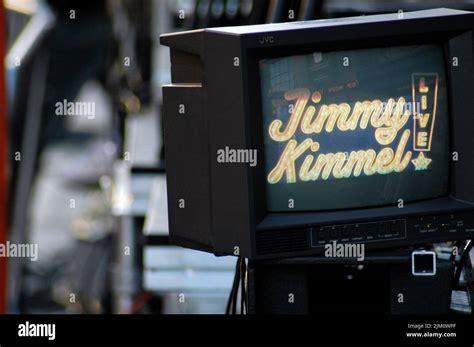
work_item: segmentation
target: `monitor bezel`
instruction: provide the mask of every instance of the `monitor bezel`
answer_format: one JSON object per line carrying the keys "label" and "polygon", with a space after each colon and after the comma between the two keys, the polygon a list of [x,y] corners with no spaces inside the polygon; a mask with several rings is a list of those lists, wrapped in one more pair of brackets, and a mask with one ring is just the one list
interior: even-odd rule
{"label": "monitor bezel", "polygon": [[[327,52],[384,47],[403,46],[427,44],[441,45],[444,53],[448,95],[450,154],[453,149],[453,132],[452,121],[460,112],[461,107],[454,108],[452,101],[452,88],[460,88],[459,81],[453,78],[451,60],[455,53],[450,42],[455,39],[472,30],[439,30],[434,36],[432,32],[411,28],[408,33],[400,34],[395,34],[382,30],[362,39],[353,32],[354,38],[343,40],[340,34],[336,35],[328,34],[323,41],[317,31],[307,31],[304,36],[304,43],[300,36],[297,43],[282,43],[267,47],[259,47],[254,45],[246,49],[247,82],[248,92],[245,96],[249,114],[249,129],[248,148],[259,149],[259,163],[256,169],[252,170],[250,184],[250,210],[253,215],[254,226],[257,230],[278,229],[293,227],[306,227],[318,225],[330,215],[335,220],[346,220],[343,215],[350,211],[360,210],[361,220],[379,219],[384,217],[384,206],[377,206],[343,210],[319,211],[273,212],[267,211],[266,202],[265,166],[263,151],[264,141],[264,135],[260,86],[260,77],[259,62],[263,59],[313,53],[317,51]],[[426,199],[430,202],[434,202],[435,209],[440,211],[450,211],[454,208],[452,195],[454,182],[453,165],[450,165],[450,173],[447,196],[443,198]],[[407,203],[415,211],[423,211],[426,200]],[[464,47],[472,47],[472,35],[470,40],[465,38]],[[469,70],[467,65],[456,68]],[[468,203],[465,208],[473,208]],[[281,41],[274,37],[274,42]],[[397,203],[392,208],[397,209]],[[272,220],[279,220],[273,224]],[[279,32],[278,35],[285,36]]]}

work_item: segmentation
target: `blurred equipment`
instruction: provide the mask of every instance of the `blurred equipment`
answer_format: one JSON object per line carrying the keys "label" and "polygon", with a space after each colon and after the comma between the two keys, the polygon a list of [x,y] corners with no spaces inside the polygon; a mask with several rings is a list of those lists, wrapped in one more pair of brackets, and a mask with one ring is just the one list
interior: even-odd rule
{"label": "blurred equipment", "polygon": [[[78,173],[63,176],[53,182],[52,178],[61,164],[48,161],[52,153],[66,156],[62,162],[68,162],[67,154],[71,154],[71,148],[84,145],[98,134],[71,131],[68,127],[70,117],[64,112],[58,112],[57,102],[74,102],[86,81],[96,79],[104,84],[113,48],[113,39],[111,26],[105,2],[61,1],[38,1],[31,18],[11,46],[7,58],[11,102],[10,107],[10,125],[11,195],[12,206],[11,215],[10,241],[14,243],[34,242],[39,246],[41,254],[39,261],[32,264],[20,258],[10,259],[9,298],[11,312],[29,312],[46,309],[52,299],[43,296],[41,300],[35,290],[46,285],[51,296],[55,284],[46,274],[54,272],[57,263],[48,263],[51,253],[58,251],[57,258],[61,258],[61,247],[68,248],[69,232],[66,219],[75,209],[75,199],[69,198],[71,207],[63,203],[61,194],[67,194],[68,186],[60,184]],[[57,224],[48,225],[49,210],[42,209],[45,205],[37,204],[41,197],[32,193],[32,185],[56,200],[47,203],[51,208],[66,209],[66,213],[62,213]],[[102,115],[95,115],[95,100],[86,100],[86,104],[93,105],[93,114],[84,114],[76,109],[73,116],[86,118],[91,124]],[[43,248],[49,237],[56,233],[58,240],[50,247]],[[46,307],[34,307],[31,302],[44,302]],[[16,15],[11,18],[13,24],[18,20]],[[50,309],[57,310],[56,306],[51,304]],[[83,175],[86,170],[86,166],[81,168]],[[61,222],[67,225],[61,230]]]}
{"label": "blurred equipment", "polygon": [[326,16],[330,18],[335,17],[343,17],[353,15],[364,15],[390,13],[396,13],[400,11],[406,12],[427,9],[448,7],[452,9],[467,10],[474,10],[474,0],[452,0],[448,1],[444,0],[400,0],[396,1],[386,0],[331,0],[329,1],[325,1],[323,10]]}
{"label": "blurred equipment", "polygon": [[298,13],[300,9],[301,4],[301,0],[278,0],[274,2],[274,11],[271,18],[271,22],[274,23],[287,22],[296,21],[298,18]]}
{"label": "blurred equipment", "polygon": [[[10,242],[17,244],[26,242],[27,238],[26,232],[27,212],[28,201],[37,163],[37,157],[41,133],[41,107],[45,97],[46,71],[45,67],[49,58],[49,52],[44,46],[47,39],[55,22],[54,15],[47,6],[39,2],[36,10],[15,42],[10,48],[6,57],[7,72],[9,77],[10,99],[8,116],[9,128],[9,164],[10,168],[9,193],[10,208],[9,213],[9,238]],[[18,307],[22,280],[23,262],[22,258],[10,258],[9,262],[8,277],[8,297],[10,310],[16,311]]]}
{"label": "blurred equipment", "polygon": [[[0,69],[0,245],[5,245],[7,238],[7,229],[8,225],[7,221],[8,191],[8,182],[7,171],[8,167],[7,138],[7,101],[6,88],[5,69]],[[6,314],[7,275],[8,263],[7,258],[2,256],[0,259],[0,314]],[[4,60],[6,49],[6,31],[5,8],[0,5],[0,58],[1,66],[5,66]]]}

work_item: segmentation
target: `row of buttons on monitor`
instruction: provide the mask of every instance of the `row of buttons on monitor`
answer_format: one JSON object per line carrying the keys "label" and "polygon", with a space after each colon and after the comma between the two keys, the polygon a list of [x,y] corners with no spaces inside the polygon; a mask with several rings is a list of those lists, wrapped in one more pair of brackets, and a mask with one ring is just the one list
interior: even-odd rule
{"label": "row of buttons on monitor", "polygon": [[369,223],[335,226],[325,226],[313,229],[312,236],[312,245],[316,246],[333,241],[355,241],[368,241],[378,239],[398,238],[406,236],[405,229],[405,220],[394,220],[385,222]]}
{"label": "row of buttons on monitor", "polygon": [[414,226],[415,231],[420,233],[441,232],[474,232],[474,229],[466,227],[463,220],[456,219],[454,215],[445,216],[437,217],[436,216],[430,217],[421,217],[417,223]]}

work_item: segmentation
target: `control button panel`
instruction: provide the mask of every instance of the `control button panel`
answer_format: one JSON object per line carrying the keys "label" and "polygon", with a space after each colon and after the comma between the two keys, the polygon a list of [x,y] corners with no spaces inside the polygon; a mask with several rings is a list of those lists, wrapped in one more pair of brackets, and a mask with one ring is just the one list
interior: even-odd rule
{"label": "control button panel", "polygon": [[454,214],[434,215],[382,221],[348,224],[324,226],[316,226],[311,229],[311,247],[317,247],[334,241],[347,243],[351,242],[355,243],[360,242],[380,242],[393,240],[406,239],[420,240],[424,239],[429,240],[449,240],[450,238],[457,239],[461,237],[467,237],[465,233],[474,233],[474,214],[470,213],[458,213]]}
{"label": "control button panel", "polygon": [[372,222],[351,224],[314,227],[311,234],[311,246],[314,247],[320,246],[333,241],[342,242],[365,242],[389,240],[395,239],[406,238],[406,221],[403,219],[378,222]]}
{"label": "control button panel", "polygon": [[[434,233],[438,232],[445,233],[455,233],[474,232],[474,225],[469,217],[465,215],[461,215],[449,214],[450,215],[430,216],[425,216],[414,219],[413,227],[415,232],[423,234],[426,233]],[[470,226],[466,226],[469,224]]]}

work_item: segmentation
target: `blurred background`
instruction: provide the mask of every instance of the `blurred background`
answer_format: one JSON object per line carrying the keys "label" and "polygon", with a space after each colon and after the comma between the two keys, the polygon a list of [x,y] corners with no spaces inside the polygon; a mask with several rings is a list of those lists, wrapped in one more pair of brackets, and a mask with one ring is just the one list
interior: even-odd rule
{"label": "blurred background", "polygon": [[169,50],[159,45],[159,37],[162,33],[208,27],[245,25],[398,12],[440,7],[474,10],[474,0],[436,1],[432,0],[159,0],[4,0],[5,69],[8,136],[8,239],[13,243],[32,243],[38,245],[38,260],[34,262],[23,258],[9,258],[7,272],[0,270],[7,289],[7,312],[15,313],[224,313],[233,281],[236,260],[232,257],[217,258],[211,255],[170,245],[167,236],[166,169],[164,164],[161,122],[161,85],[170,82]]}

